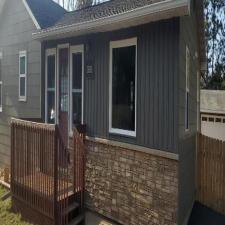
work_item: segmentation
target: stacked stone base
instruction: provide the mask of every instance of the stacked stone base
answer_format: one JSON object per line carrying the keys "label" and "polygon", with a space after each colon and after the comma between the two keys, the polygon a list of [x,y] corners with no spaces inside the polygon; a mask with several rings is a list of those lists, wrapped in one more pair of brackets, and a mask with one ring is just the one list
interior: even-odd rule
{"label": "stacked stone base", "polygon": [[89,209],[105,216],[125,225],[173,225],[177,224],[178,196],[178,161],[142,152],[122,148],[111,145],[94,142],[95,141],[86,141],[87,151],[86,176],[86,205]]}

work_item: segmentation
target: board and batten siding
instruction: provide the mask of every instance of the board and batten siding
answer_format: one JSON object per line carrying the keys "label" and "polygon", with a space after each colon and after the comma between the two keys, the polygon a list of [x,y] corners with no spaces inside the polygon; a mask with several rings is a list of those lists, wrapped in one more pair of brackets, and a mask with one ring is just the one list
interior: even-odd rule
{"label": "board and batten siding", "polygon": [[[81,37],[73,37],[65,39],[48,41],[43,43],[44,49],[53,48],[62,43],[68,43],[71,45],[76,45],[89,43],[91,47],[91,51],[94,61],[94,77],[85,76],[84,93],[84,123],[87,124],[87,135],[94,137],[102,138],[130,143],[146,147],[177,153],[177,117],[178,119],[177,102],[178,80],[178,65],[179,43],[179,19],[172,19],[163,21],[155,22],[140,26],[111,32],[93,34],[89,36]],[[109,134],[109,59],[110,41],[120,40],[137,37],[137,59],[138,63],[137,82],[137,134],[136,138],[132,138],[119,135]],[[42,66],[42,73],[44,78],[44,70]]]}
{"label": "board and batten siding", "polygon": [[[179,73],[179,96],[178,94],[179,102],[179,147],[179,224],[183,225],[189,214],[191,211],[195,197],[195,186],[196,168],[195,164],[196,160],[196,144],[197,122],[197,73],[199,70],[199,62],[197,57],[198,50],[197,27],[196,8],[193,0],[191,2],[190,12],[191,12],[190,16],[180,17],[180,50]],[[189,107],[189,129],[187,132],[185,129],[185,120],[186,88],[186,46],[188,46],[190,53],[190,90],[189,94],[190,98]]]}
{"label": "board and batten siding", "polygon": [[[40,118],[41,105],[40,102],[40,78],[41,80],[40,71],[40,49],[41,45],[39,42],[32,40],[32,34],[36,29],[34,24],[26,9],[21,1],[13,0],[7,0],[4,6],[4,8],[0,17],[0,51],[3,55],[2,64],[3,98],[3,112],[0,113],[0,167],[7,167],[10,163],[10,121],[11,117],[24,118]],[[19,51],[23,51],[27,51],[27,102],[19,102]]]}

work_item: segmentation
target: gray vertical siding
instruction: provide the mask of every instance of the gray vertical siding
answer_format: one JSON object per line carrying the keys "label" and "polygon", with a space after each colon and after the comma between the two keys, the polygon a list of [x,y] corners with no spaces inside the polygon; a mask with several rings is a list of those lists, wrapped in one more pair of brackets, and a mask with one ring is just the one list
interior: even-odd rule
{"label": "gray vertical siding", "polygon": [[[0,50],[3,54],[2,69],[3,93],[3,111],[0,115],[0,167],[9,166],[10,160],[10,127],[9,125],[11,117],[28,118],[40,118],[40,47],[40,43],[32,40],[32,34],[36,29],[31,19],[22,2],[23,1],[11,0],[7,0],[1,15],[0,22]],[[27,74],[27,102],[18,102],[19,84],[19,52],[24,50],[27,50],[28,69]]]}
{"label": "gray vertical siding", "polygon": [[[197,72],[199,68],[199,64],[195,54],[198,52],[198,48],[196,20],[196,15],[194,1],[191,1],[191,16],[182,17],[180,20],[180,51],[179,74],[179,101],[179,122],[178,126],[179,134],[179,198],[179,224],[182,225],[191,209],[193,202],[195,198],[195,170],[196,148],[197,117]],[[190,64],[190,105],[189,112],[190,128],[188,132],[185,131],[185,103],[186,81],[186,44],[189,48],[191,57]]]}
{"label": "gray vertical siding", "polygon": [[[55,41],[49,41],[42,44],[47,48],[55,47],[59,44],[64,43],[70,43],[71,45],[80,44],[85,44],[89,39],[92,47],[92,53],[94,60],[94,69],[95,73],[93,78],[85,77],[85,96],[84,101],[85,107],[84,120],[87,125],[88,135],[96,137],[104,138],[131,143],[147,147],[173,152],[177,153],[177,123],[178,113],[177,109],[178,75],[179,35],[179,19],[167,20],[127,29],[111,32],[94,34],[90,36],[75,38],[77,37]],[[138,41],[137,47],[138,51],[137,98],[137,138],[132,138],[109,134],[109,63],[109,45],[110,41],[123,39],[137,37]]]}

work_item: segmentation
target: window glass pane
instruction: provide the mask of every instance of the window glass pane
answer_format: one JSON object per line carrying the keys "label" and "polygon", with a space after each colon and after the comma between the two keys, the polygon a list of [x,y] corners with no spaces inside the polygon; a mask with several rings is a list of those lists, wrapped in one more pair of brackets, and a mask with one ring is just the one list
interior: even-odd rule
{"label": "window glass pane", "polygon": [[47,96],[47,100],[48,104],[47,109],[47,117],[48,121],[46,122],[54,124],[55,122],[55,95],[54,91],[48,91]]}
{"label": "window glass pane", "polygon": [[136,49],[135,45],[130,47],[119,48],[113,49],[113,55],[112,88],[112,128],[122,129],[124,130],[135,131],[135,94],[136,96],[135,89],[135,69]]}
{"label": "window glass pane", "polygon": [[82,89],[82,53],[75,53],[77,54],[73,54],[73,89]]}
{"label": "window glass pane", "polygon": [[48,69],[47,73],[48,83],[48,88],[55,88],[55,57],[53,54],[52,56],[48,56],[48,63],[47,61],[48,65],[47,67]]}
{"label": "window glass pane", "polygon": [[25,74],[25,56],[21,56],[23,57],[20,57],[20,74]]}
{"label": "window glass pane", "polygon": [[76,124],[81,124],[82,112],[82,93],[73,93],[73,111],[72,116],[73,124],[78,125]]}
{"label": "window glass pane", "polygon": [[25,77],[20,77],[20,96],[25,96]]}
{"label": "window glass pane", "polygon": [[68,112],[68,49],[66,48],[64,49],[60,49],[59,52],[59,84],[60,88],[59,92],[60,96],[60,111],[63,112]]}

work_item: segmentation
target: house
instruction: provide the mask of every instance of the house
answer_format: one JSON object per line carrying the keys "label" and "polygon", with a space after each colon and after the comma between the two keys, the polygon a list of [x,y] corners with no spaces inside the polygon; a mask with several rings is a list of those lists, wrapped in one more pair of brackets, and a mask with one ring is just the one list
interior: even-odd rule
{"label": "house", "polygon": [[[10,123],[11,117],[24,118],[31,120],[40,120],[41,116],[41,79],[40,75],[41,69],[41,45],[39,42],[32,39],[32,34],[38,30],[54,24],[66,11],[50,0],[40,1],[37,5],[37,1],[27,0],[0,0],[0,77],[0,90],[1,94],[0,109],[0,168],[10,167]],[[42,14],[38,15],[34,12],[42,10]]]}
{"label": "house", "polygon": [[[62,209],[73,203],[69,194],[72,186],[74,196],[82,190],[85,181],[85,207],[90,210],[121,224],[137,225],[165,224],[186,224],[195,198],[195,178],[196,134],[198,129],[199,99],[199,77],[205,63],[203,1],[198,0],[112,0],[97,5],[66,13],[54,24],[33,32],[33,40],[41,42],[41,108],[41,119],[46,123],[41,125],[28,122],[16,121],[12,123],[12,176],[13,193],[22,198],[23,202],[30,203],[23,210],[32,213],[38,208],[35,219],[43,219],[46,224],[68,224],[69,216],[65,217]],[[73,126],[86,125],[85,147],[86,153],[86,170],[84,175],[80,165],[84,162],[83,153],[79,151],[83,146],[76,131],[74,135]],[[68,164],[72,158],[78,168],[78,176],[74,175],[77,180],[65,183],[71,170]],[[79,153],[73,157],[64,151],[68,145]],[[32,17],[38,18],[42,11],[36,10]],[[16,199],[17,206],[22,210],[21,200]],[[36,182],[37,178],[44,181],[42,186]],[[23,143],[30,144],[30,148],[22,147]],[[22,127],[28,127],[23,133],[19,132]],[[78,201],[82,203],[83,195],[81,194]],[[54,187],[54,192],[49,191],[49,187]],[[74,146],[71,141],[74,136]],[[43,153],[42,149],[50,151]],[[61,219],[57,221],[59,214]],[[33,172],[29,173],[31,167]]]}
{"label": "house", "polygon": [[201,112],[201,133],[205,135],[216,139],[225,140],[225,106],[224,101],[225,95],[225,91],[219,90],[201,90],[201,108],[200,106]]}

